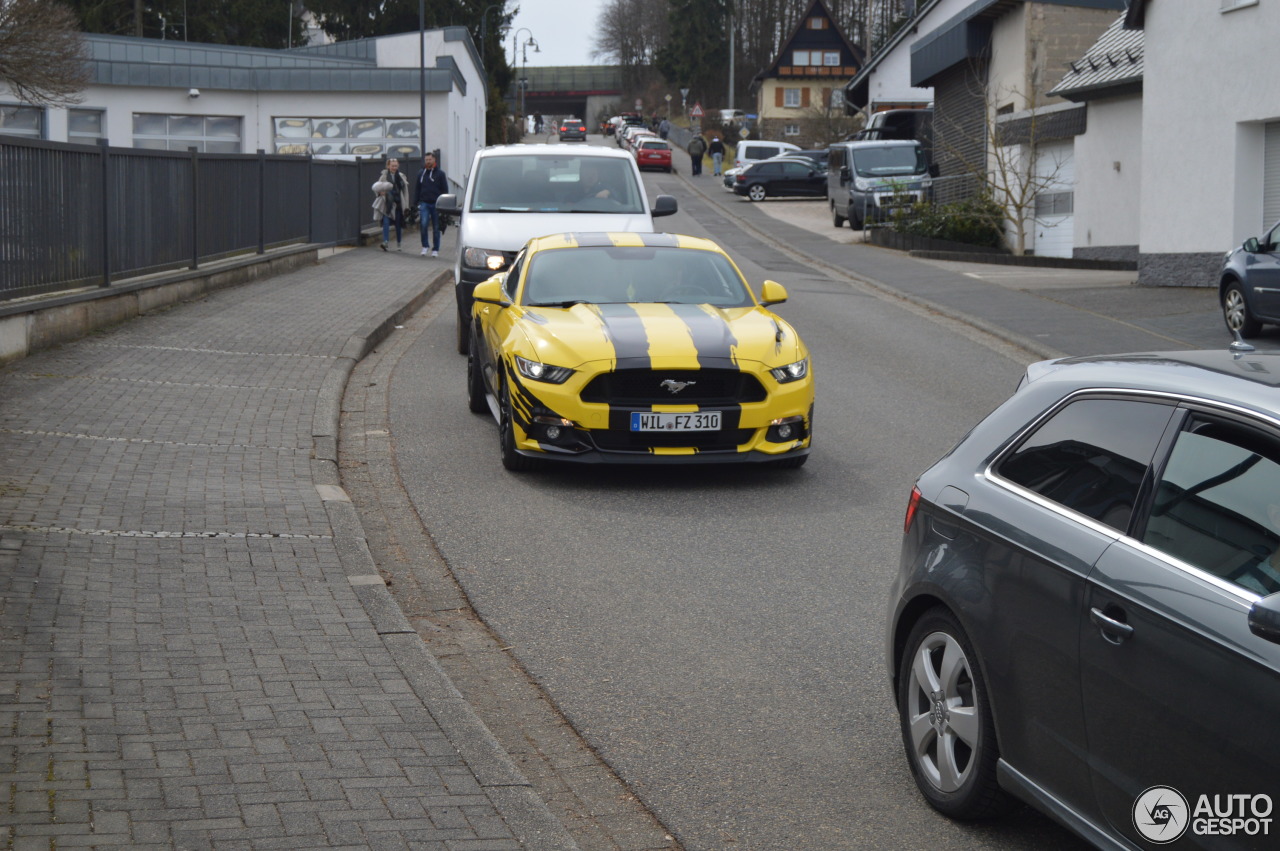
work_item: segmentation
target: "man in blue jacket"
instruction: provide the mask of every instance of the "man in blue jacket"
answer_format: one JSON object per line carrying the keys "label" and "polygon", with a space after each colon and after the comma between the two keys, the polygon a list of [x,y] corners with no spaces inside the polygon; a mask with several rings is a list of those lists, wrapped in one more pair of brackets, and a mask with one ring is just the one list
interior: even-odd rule
{"label": "man in blue jacket", "polygon": [[[414,199],[419,211],[422,251],[421,256],[439,257],[441,238],[441,230],[439,218],[436,208],[436,202],[440,196],[449,192],[448,186],[444,172],[438,167],[433,153],[427,153],[424,157],[424,165],[417,178]],[[428,249],[428,222],[432,229],[432,248]]]}

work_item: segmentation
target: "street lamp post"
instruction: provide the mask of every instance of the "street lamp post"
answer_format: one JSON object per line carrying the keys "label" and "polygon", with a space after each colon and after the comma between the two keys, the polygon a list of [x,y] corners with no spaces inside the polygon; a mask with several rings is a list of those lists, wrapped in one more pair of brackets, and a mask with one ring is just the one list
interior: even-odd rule
{"label": "street lamp post", "polygon": [[[522,43],[523,49],[521,53],[522,63],[522,72],[519,80],[520,90],[520,122],[527,122],[525,98],[525,93],[528,87],[527,68],[527,51],[529,46],[533,46],[536,52],[540,52],[540,46],[533,37],[531,31],[526,27],[521,27],[513,37],[513,65],[515,60],[515,54],[518,49],[520,33],[528,33],[528,39]],[[521,128],[522,136],[527,126],[527,123]]]}
{"label": "street lamp post", "polygon": [[494,9],[502,9],[506,2],[502,3],[489,5],[482,13],[480,31],[480,40],[479,51],[482,64],[484,59],[485,44],[487,32],[487,16],[488,12]]}

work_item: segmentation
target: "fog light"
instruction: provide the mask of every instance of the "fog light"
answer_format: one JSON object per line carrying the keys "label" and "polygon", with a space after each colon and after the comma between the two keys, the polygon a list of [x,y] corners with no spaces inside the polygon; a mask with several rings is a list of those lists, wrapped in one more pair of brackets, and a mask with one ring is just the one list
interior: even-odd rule
{"label": "fog light", "polygon": [[790,423],[786,424],[782,424],[777,427],[776,432],[777,436],[782,440],[788,440],[792,437],[793,429]]}
{"label": "fog light", "polygon": [[559,439],[562,432],[560,426],[553,426],[555,425],[546,427],[546,435],[548,439],[553,441]]}
{"label": "fog light", "polygon": [[771,422],[766,435],[766,440],[777,443],[804,440],[807,436],[803,418],[798,416],[775,419]]}

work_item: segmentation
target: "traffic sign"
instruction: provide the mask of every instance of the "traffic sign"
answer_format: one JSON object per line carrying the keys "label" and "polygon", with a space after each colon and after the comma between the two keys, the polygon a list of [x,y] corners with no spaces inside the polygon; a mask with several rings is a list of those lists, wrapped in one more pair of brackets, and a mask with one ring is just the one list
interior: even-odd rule
{"label": "traffic sign", "polygon": [[690,112],[690,116],[694,118],[699,118],[703,117],[704,113],[699,101],[694,106]]}

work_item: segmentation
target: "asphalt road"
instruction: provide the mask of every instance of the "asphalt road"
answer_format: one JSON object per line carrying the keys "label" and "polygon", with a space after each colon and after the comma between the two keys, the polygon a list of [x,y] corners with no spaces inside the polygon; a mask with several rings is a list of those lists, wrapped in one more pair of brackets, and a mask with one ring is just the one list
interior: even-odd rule
{"label": "asphalt road", "polygon": [[1014,388],[1028,355],[842,278],[828,277],[735,223],[676,177],[649,175],[648,191],[677,194],[682,208],[662,229],[712,237],[726,247],[754,286],[769,277],[787,285],[792,299],[778,310],[795,324],[812,349],[817,390],[815,448],[808,465],[799,471],[709,468],[619,469],[572,468],[518,476],[500,467],[495,424],[466,410],[463,358],[453,352],[452,296],[437,297],[422,316],[421,330],[392,373],[390,421],[399,474],[435,544],[477,610],[576,728],[687,849],[1004,848],[1079,847],[1072,837],[1036,813],[1024,812],[998,825],[966,826],[936,816],[920,799],[907,772],[882,659],[887,585],[897,563],[903,512],[913,479]]}

